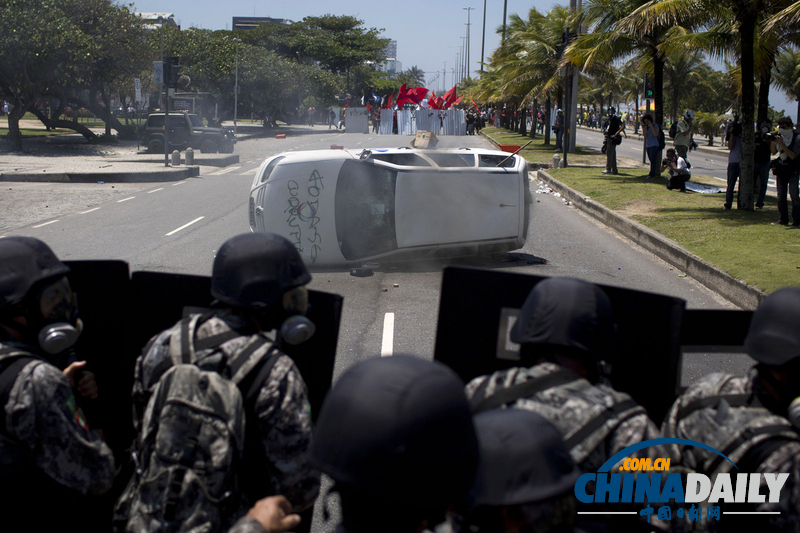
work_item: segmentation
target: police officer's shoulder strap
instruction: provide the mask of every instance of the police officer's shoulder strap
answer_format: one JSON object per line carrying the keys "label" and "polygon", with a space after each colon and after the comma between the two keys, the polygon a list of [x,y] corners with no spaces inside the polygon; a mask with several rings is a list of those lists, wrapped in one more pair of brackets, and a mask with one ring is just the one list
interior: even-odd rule
{"label": "police officer's shoulder strap", "polygon": [[714,395],[697,399],[685,405],[679,409],[678,416],[678,420],[683,420],[697,410],[708,408],[717,408],[720,402],[724,400],[732,407],[742,407],[750,404],[752,393],[744,393],[742,394]]}
{"label": "police officer's shoulder strap", "polygon": [[12,388],[18,375],[22,371],[23,367],[33,360],[40,360],[41,358],[27,352],[6,346],[0,347],[0,433],[5,434],[6,420],[6,416],[5,407],[8,402]]}
{"label": "police officer's shoulder strap", "polygon": [[179,323],[178,332],[170,337],[170,358],[173,364],[194,364],[197,360],[197,352],[216,347],[241,335],[232,329],[201,339],[196,339],[197,327],[216,314],[212,312],[208,313],[191,315],[182,319]]}
{"label": "police officer's shoulder strap", "polygon": [[629,398],[606,408],[588,421],[581,427],[572,433],[565,436],[564,441],[567,449],[571,449],[585,440],[609,421],[625,413],[625,416],[620,419],[616,425],[617,427],[628,419],[642,414],[646,414],[646,410],[632,399]]}
{"label": "police officer's shoulder strap", "polygon": [[476,391],[471,400],[472,410],[474,414],[491,409],[497,408],[514,402],[520,399],[530,397],[539,392],[547,389],[576,381],[583,378],[566,369],[560,368],[554,372],[519,383],[497,391],[487,398],[484,394],[491,378],[487,377]]}
{"label": "police officer's shoulder strap", "polygon": [[748,427],[741,431],[738,437],[727,444],[721,451],[721,455],[716,455],[708,461],[704,469],[708,473],[714,473],[727,456],[752,439],[761,435],[770,435],[768,437],[745,452],[738,465],[740,471],[751,472],[757,471],[760,464],[779,448],[789,442],[800,442],[795,434],[794,429],[787,420],[786,424],[775,424],[753,428]]}

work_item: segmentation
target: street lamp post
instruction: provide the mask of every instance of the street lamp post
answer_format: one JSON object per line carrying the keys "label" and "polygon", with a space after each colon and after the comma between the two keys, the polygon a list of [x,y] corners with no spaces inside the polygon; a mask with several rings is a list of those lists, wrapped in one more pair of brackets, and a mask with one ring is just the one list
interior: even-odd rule
{"label": "street lamp post", "polygon": [[166,66],[164,60],[164,25],[166,20],[163,16],[159,16],[158,20],[161,26],[160,31],[161,47],[160,51],[162,67],[162,86],[163,96],[162,107],[165,112],[164,135],[164,161],[165,167],[169,167],[169,109],[168,80],[164,79],[166,72]]}
{"label": "street lamp post", "polygon": [[237,126],[238,104],[238,95],[239,91],[238,82],[238,52],[239,44],[243,40],[236,38],[233,39],[236,44],[236,51],[235,74],[235,85],[234,98],[235,102],[234,107],[234,139],[236,136]]}
{"label": "street lamp post", "polygon": [[486,15],[486,0],[484,0],[483,21],[482,37],[481,56],[481,67],[480,69],[482,73],[484,70],[484,59],[485,37]]}

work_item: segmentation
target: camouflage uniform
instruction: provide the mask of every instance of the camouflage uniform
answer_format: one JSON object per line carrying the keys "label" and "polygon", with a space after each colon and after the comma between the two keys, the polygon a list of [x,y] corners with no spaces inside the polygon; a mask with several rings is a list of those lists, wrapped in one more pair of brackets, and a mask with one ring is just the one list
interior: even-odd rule
{"label": "camouflage uniform", "polygon": [[[65,487],[86,495],[97,495],[106,492],[111,486],[115,475],[114,458],[111,450],[98,435],[89,429],[77,404],[69,381],[57,367],[37,357],[24,364],[14,380],[7,402],[3,407],[5,412],[5,426],[0,433],[0,497],[6,510],[12,509],[16,511],[13,515],[7,511],[2,515],[3,527],[11,531],[15,518],[24,519],[30,528],[32,518],[37,516],[36,527],[45,527],[48,520],[63,524],[63,517],[51,512],[69,493]],[[15,352],[28,352],[15,346],[0,343],[0,351],[10,348]],[[38,516],[46,509],[45,516]]]}
{"label": "camouflage uniform", "polygon": [[[255,410],[258,419],[255,423],[248,421],[247,435],[256,430],[268,471],[253,475],[259,484],[259,494],[245,494],[241,504],[242,514],[261,497],[282,494],[292,503],[294,513],[312,506],[319,490],[319,473],[310,465],[311,425],[311,412],[305,382],[291,359],[285,355],[280,355],[257,396]],[[180,332],[177,325],[153,337],[136,363],[133,395],[135,426],[140,431],[146,405],[159,379],[172,365],[169,352],[170,338]],[[197,365],[200,369],[225,374],[228,361],[254,338],[258,333],[249,329],[240,318],[228,313],[212,317],[197,327],[196,341],[233,330],[242,334],[217,346],[197,353]],[[247,473],[248,467],[244,466],[239,473]]]}
{"label": "camouflage uniform", "polygon": [[[565,384],[557,385],[537,392],[532,397],[519,399],[512,406],[516,408],[525,409],[538,413],[550,421],[559,429],[568,445],[573,460],[584,472],[595,472],[612,455],[630,445],[643,441],[661,437],[658,429],[641,406],[634,404],[628,395],[601,384],[593,385],[588,381],[573,374],[575,379]],[[571,372],[553,363],[543,363],[530,368],[514,368],[475,378],[466,386],[466,395],[472,400],[479,388],[484,387],[484,397],[489,397],[499,391],[516,384],[554,374]],[[622,406],[622,410],[614,416],[606,418],[602,424],[583,438],[583,429],[589,422],[606,413],[611,413],[616,406]],[[653,447],[642,450],[636,457],[659,457],[660,448]]]}
{"label": "camouflage uniform", "polygon": [[[752,527],[768,527],[780,531],[800,531],[800,438],[790,421],[764,408],[758,398],[755,380],[758,371],[754,369],[745,377],[718,373],[710,374],[694,384],[673,404],[662,427],[664,437],[689,439],[706,444],[725,454],[738,468],[714,453],[698,447],[673,445],[668,446],[672,465],[690,472],[699,472],[708,475],[713,481],[718,473],[731,473],[732,482],[736,482],[736,473],[790,473],[781,491],[781,500],[777,503],[749,504],[740,509],[725,507],[729,510],[758,511],[779,511],[781,515],[758,516],[759,523],[751,523],[743,516],[727,518],[735,524],[719,523],[721,530],[732,530],[734,525],[739,525],[746,530]],[[704,521],[694,522],[697,530],[713,528],[715,523]],[[767,494],[767,488],[762,476],[760,494]]]}
{"label": "camouflage uniform", "polygon": [[[593,384],[557,364],[547,362],[528,368],[513,368],[473,379],[466,387],[465,391],[475,409],[481,398],[489,398],[503,390],[529,380],[561,378],[558,384],[540,390],[529,397],[519,399],[506,405],[514,408],[525,409],[539,414],[555,425],[561,433],[574,463],[585,472],[596,472],[611,456],[629,446],[643,441],[662,437],[658,428],[649,418],[644,408],[634,402],[629,395],[602,384]],[[649,522],[626,516],[605,516],[600,518],[587,517],[578,525],[589,530],[610,531],[682,531],[677,523],[662,522],[653,516]],[[667,456],[662,446],[652,446],[633,453],[629,457],[654,459]],[[609,504],[603,505],[602,510],[639,511],[643,504]],[[580,511],[598,511],[597,505],[578,503]],[[587,492],[594,493],[593,482],[589,482]],[[618,470],[624,459],[612,467],[610,471]]]}

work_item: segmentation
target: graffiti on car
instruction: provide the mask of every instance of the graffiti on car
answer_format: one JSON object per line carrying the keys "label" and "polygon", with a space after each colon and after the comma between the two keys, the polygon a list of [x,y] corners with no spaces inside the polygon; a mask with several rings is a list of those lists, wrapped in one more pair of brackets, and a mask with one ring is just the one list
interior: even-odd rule
{"label": "graffiti on car", "polygon": [[319,206],[319,194],[324,188],[323,177],[318,170],[314,170],[308,179],[304,190],[301,190],[301,186],[296,180],[288,180],[287,185],[289,196],[287,200],[287,207],[284,212],[288,214],[287,223],[290,228],[290,240],[298,251],[303,254],[308,245],[308,256],[312,263],[316,262],[321,250],[322,237],[316,228],[322,219],[318,216]]}

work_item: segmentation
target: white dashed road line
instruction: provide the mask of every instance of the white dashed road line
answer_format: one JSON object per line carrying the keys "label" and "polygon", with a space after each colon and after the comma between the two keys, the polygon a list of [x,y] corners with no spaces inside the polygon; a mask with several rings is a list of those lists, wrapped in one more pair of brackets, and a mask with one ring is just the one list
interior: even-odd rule
{"label": "white dashed road line", "polygon": [[395,317],[394,313],[386,313],[384,320],[381,353],[382,357],[392,356],[393,350],[394,317]]}
{"label": "white dashed road line", "polygon": [[239,174],[240,175],[250,175],[254,173],[256,171],[253,169],[246,171]]}
{"label": "white dashed road line", "polygon": [[135,199],[135,197],[129,197],[117,201],[117,203],[121,203],[130,200]]}
{"label": "white dashed road line", "polygon": [[229,167],[231,168],[226,168],[216,172],[211,173],[210,175],[220,175],[228,173],[241,169],[243,167]]}
{"label": "white dashed road line", "polygon": [[201,216],[190,222],[166,234],[165,236],[170,236],[182,230],[203,219],[204,217],[205,216]]}
{"label": "white dashed road line", "polygon": [[182,182],[178,182],[171,185],[174,186],[176,186],[181,185],[187,182],[185,181],[180,181]]}
{"label": "white dashed road line", "polygon": [[163,190],[164,189],[163,187],[161,188],[155,189],[147,192],[147,194],[149,194]]}
{"label": "white dashed road line", "polygon": [[60,220],[53,220],[48,222],[34,226],[33,225],[34,230],[36,228],[38,228],[55,223],[59,221]]}
{"label": "white dashed road line", "polygon": [[86,214],[100,209],[100,207],[95,207],[97,208],[90,209],[86,211],[82,212],[79,213],[81,214]]}

